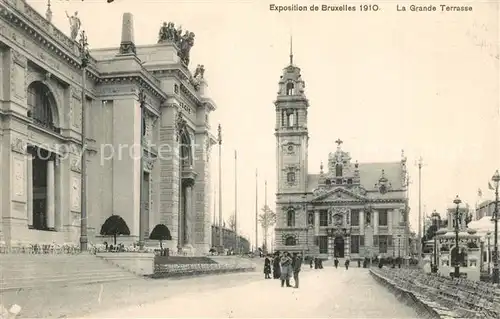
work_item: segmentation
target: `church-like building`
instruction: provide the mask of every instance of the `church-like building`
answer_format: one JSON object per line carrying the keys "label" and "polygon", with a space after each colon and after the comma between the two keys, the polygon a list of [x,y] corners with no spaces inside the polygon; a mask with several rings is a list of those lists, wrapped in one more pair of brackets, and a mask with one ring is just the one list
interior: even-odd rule
{"label": "church-like building", "polygon": [[[90,55],[85,55],[84,44],[77,39],[79,24],[72,25],[72,36],[67,36],[50,22],[50,16],[43,17],[24,1],[0,1],[0,181],[0,240],[8,245],[23,243],[102,243],[105,239],[99,237],[101,226],[110,215],[120,215],[130,228],[130,236],[122,239],[131,243],[138,241],[142,216],[142,231],[146,239],[155,225],[166,224],[173,238],[165,244],[175,250],[185,247],[201,252],[209,252],[211,238],[209,154],[215,140],[210,131],[209,116],[217,107],[207,94],[204,67],[198,66],[193,75],[190,69],[189,52],[194,43],[194,34],[176,30],[172,23],[162,25],[159,20],[160,38],[156,45],[135,46],[132,14],[124,13],[122,36],[114,48],[90,50]],[[85,168],[87,200],[82,199],[82,172]],[[82,215],[87,225],[87,237],[80,235]],[[82,166],[82,148],[87,152],[86,165]],[[85,143],[82,143],[82,126],[85,126]],[[89,62],[84,68],[82,56]]]}
{"label": "church-like building", "polygon": [[406,158],[402,152],[400,159],[393,162],[373,163],[359,163],[352,159],[351,155],[342,149],[342,141],[337,139],[338,148],[330,153],[326,167],[321,163],[319,174],[309,174],[308,169],[308,114],[309,102],[305,94],[305,82],[301,77],[300,68],[293,64],[293,57],[291,53],[289,66],[285,67],[279,82],[279,92],[275,102],[276,120],[275,128],[277,164],[277,196],[276,200],[277,222],[275,230],[275,250],[297,252],[322,258],[344,258],[359,259],[372,256],[403,257],[409,254],[408,247],[409,230],[408,217],[408,203]]}

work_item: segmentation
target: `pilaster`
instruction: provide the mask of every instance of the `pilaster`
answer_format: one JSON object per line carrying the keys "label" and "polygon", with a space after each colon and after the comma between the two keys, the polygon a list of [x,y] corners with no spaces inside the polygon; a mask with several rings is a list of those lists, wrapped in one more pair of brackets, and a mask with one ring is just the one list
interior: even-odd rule
{"label": "pilaster", "polygon": [[379,214],[377,210],[374,210],[373,213],[372,219],[373,229],[373,233],[374,235],[378,235],[378,228]]}
{"label": "pilaster", "polygon": [[314,213],[314,234],[315,236],[319,236],[320,228],[320,214],[319,210],[315,210]]}
{"label": "pilaster", "polygon": [[360,235],[364,235],[365,233],[365,225],[364,214],[364,210],[362,209],[360,210],[359,211],[359,225]]}
{"label": "pilaster", "polygon": [[125,98],[114,100],[113,125],[113,141],[112,145],[113,149],[112,161],[113,179],[113,190],[112,194],[113,202],[113,214],[121,216],[126,222],[130,230],[131,236],[139,236],[140,198],[140,177],[141,141],[140,132],[141,124],[140,108],[135,96],[130,96]]}
{"label": "pilaster", "polygon": [[194,231],[195,235],[194,241],[194,245],[198,253],[206,253],[210,248],[211,224],[210,201],[210,175],[209,154],[211,141],[208,132],[203,131],[195,133],[195,137],[194,154],[195,152],[194,162],[195,170],[198,175],[194,186],[195,200],[195,210]]}
{"label": "pilaster", "polygon": [[180,187],[179,183],[180,175],[179,150],[179,143],[176,137],[175,125],[176,109],[173,104],[162,108],[160,123],[159,146],[158,150],[159,186],[159,200],[160,204],[159,211],[159,223],[167,225],[172,236],[172,240],[169,248],[176,250],[177,242],[179,238],[178,228],[179,204]]}

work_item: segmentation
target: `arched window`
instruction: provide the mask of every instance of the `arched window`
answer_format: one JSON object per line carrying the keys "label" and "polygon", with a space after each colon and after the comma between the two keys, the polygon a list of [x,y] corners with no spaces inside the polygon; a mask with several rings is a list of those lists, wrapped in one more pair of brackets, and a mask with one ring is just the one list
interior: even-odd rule
{"label": "arched window", "polygon": [[287,175],[287,181],[288,183],[292,183],[295,182],[295,173],[293,172],[288,172]]}
{"label": "arched window", "polygon": [[342,166],[341,164],[337,164],[336,167],[336,176],[338,177],[342,176]]}
{"label": "arched window", "polygon": [[294,84],[292,82],[288,82],[286,86],[286,95],[294,95]]}
{"label": "arched window", "polygon": [[295,123],[295,117],[293,113],[292,113],[288,115],[288,127],[293,127]]}
{"label": "arched window", "polygon": [[296,238],[292,236],[287,236],[289,237],[286,237],[285,241],[285,245],[288,246],[293,246],[297,245]]}
{"label": "arched window", "polygon": [[27,95],[28,117],[33,119],[34,124],[38,125],[55,132],[59,132],[59,128],[55,127],[53,110],[55,109],[55,100],[52,93],[46,85],[40,82],[34,82],[28,86]]}
{"label": "arched window", "polygon": [[295,225],[295,210],[293,208],[289,208],[287,212],[287,226],[290,227],[294,227]]}

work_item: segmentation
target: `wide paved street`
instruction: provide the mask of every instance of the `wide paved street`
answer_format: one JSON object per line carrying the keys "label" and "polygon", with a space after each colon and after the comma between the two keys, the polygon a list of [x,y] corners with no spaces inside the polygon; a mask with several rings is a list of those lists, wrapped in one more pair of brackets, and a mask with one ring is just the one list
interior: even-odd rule
{"label": "wide paved street", "polygon": [[[117,317],[123,318],[154,317],[193,317],[232,318],[249,317],[268,318],[291,317],[366,318],[418,318],[417,313],[411,308],[399,302],[394,295],[385,288],[374,281],[366,269],[354,268],[347,270],[328,267],[322,270],[312,270],[306,269],[301,276],[301,285],[300,289],[286,288],[281,288],[278,280],[256,279],[250,282],[246,281],[240,285],[223,288],[208,287],[204,290],[202,285],[199,290],[179,294],[160,301],[103,313],[91,314],[90,318]],[[250,274],[243,274],[237,275],[244,278]]]}

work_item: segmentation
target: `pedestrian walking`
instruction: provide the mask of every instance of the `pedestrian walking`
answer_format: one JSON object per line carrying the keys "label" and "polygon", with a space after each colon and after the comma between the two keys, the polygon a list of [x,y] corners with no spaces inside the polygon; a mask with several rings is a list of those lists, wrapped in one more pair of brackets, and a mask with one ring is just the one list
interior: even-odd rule
{"label": "pedestrian walking", "polygon": [[264,269],[265,279],[271,279],[270,275],[271,273],[271,261],[268,255],[265,257],[264,264]]}
{"label": "pedestrian walking", "polygon": [[286,287],[292,287],[290,283],[290,279],[292,275],[293,271],[292,266],[292,259],[289,253],[285,252],[281,258],[280,262],[281,266],[281,278],[280,276],[281,282],[281,287],[285,287],[284,286],[286,282]]}
{"label": "pedestrian walking", "polygon": [[350,262],[350,261],[351,260],[347,259],[346,258],[345,265],[346,270],[348,270]]}
{"label": "pedestrian walking", "polygon": [[280,259],[281,257],[279,252],[277,252],[274,254],[273,263],[273,278],[276,279],[280,279],[281,273],[280,263]]}
{"label": "pedestrian walking", "polygon": [[339,263],[339,261],[336,257],[334,260],[334,265],[337,270]]}
{"label": "pedestrian walking", "polygon": [[294,288],[299,288],[299,274],[301,270],[302,261],[302,257],[300,254],[296,253],[294,254],[293,263],[293,272],[294,284]]}

